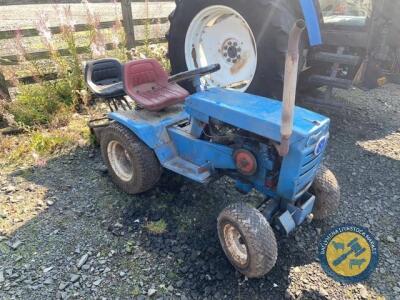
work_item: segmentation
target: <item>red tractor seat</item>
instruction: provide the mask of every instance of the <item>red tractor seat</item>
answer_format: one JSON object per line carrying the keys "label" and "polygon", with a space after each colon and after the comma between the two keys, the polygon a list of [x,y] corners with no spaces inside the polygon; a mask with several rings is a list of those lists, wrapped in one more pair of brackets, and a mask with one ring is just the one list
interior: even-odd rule
{"label": "red tractor seat", "polygon": [[123,75],[124,87],[125,91],[137,104],[145,109],[152,111],[158,111],[175,104],[183,102],[189,94],[188,92],[177,84],[168,82],[168,75],[158,61],[154,59],[144,59],[140,60],[132,61],[124,65]]}

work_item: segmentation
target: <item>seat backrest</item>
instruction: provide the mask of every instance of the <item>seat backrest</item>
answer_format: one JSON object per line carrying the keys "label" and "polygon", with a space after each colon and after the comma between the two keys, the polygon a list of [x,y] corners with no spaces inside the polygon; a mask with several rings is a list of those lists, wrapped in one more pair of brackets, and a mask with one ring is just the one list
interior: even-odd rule
{"label": "seat backrest", "polygon": [[127,94],[134,94],[134,88],[141,85],[145,84],[152,83],[159,85],[164,86],[168,84],[168,75],[161,65],[157,60],[153,59],[143,59],[129,62],[124,65],[123,72],[124,87]]}
{"label": "seat backrest", "polygon": [[96,85],[106,85],[116,83],[122,81],[122,66],[119,60],[111,58],[103,59],[92,61],[86,62],[85,73],[85,79],[89,86],[93,84]]}

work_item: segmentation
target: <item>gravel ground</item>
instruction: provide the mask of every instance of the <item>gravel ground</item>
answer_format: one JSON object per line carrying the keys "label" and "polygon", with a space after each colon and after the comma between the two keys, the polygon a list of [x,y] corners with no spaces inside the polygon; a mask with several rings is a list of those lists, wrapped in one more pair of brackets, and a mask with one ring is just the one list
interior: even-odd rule
{"label": "gravel ground", "polygon": [[[187,181],[181,188],[175,182],[175,177],[168,176],[157,188],[141,196],[130,197],[117,190],[108,178],[97,149],[84,148],[49,161],[46,166],[16,169],[0,175],[0,299],[45,299],[50,298],[93,299],[144,299],[148,297],[156,299],[373,299],[381,298],[400,299],[400,229],[398,216],[400,212],[400,86],[388,85],[384,88],[366,92],[355,90],[338,92],[334,103],[342,107],[313,107],[332,118],[331,141],[325,163],[336,173],[341,186],[343,203],[337,215],[328,221],[305,224],[289,237],[279,237],[279,258],[276,266],[267,277],[256,280],[246,280],[231,267],[219,246],[216,229],[216,216],[227,204],[241,200],[253,202],[261,199],[257,194],[243,196],[234,190],[232,182],[224,178],[208,186],[202,186]],[[317,259],[317,249],[320,236],[333,226],[350,222],[368,227],[380,243],[380,263],[377,271],[365,284],[343,285],[335,282],[324,274]],[[167,223],[167,233],[158,235],[147,232],[146,223],[162,219]]]}

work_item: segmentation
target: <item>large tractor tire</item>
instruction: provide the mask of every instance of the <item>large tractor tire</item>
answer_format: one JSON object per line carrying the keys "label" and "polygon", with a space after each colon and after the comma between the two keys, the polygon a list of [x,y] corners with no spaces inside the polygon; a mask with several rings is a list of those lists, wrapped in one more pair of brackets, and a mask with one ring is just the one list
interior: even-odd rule
{"label": "large tractor tire", "polygon": [[[285,59],[288,43],[289,33],[296,20],[302,16],[297,1],[257,0],[250,1],[244,0],[176,0],[176,8],[169,17],[171,25],[167,38],[169,42],[169,54],[173,73],[176,73],[216,63],[221,64],[221,70],[202,79],[202,84],[206,86],[220,86],[278,99],[282,97]],[[193,91],[193,85],[186,83],[185,88]]]}

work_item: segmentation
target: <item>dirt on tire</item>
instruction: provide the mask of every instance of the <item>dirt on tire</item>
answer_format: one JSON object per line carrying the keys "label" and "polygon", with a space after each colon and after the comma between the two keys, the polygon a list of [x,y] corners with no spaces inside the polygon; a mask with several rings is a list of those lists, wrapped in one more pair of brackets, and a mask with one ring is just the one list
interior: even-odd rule
{"label": "dirt on tire", "polygon": [[316,199],[313,212],[314,218],[317,220],[322,220],[328,217],[333,215],[337,210],[339,206],[340,202],[340,188],[337,180],[334,174],[326,167],[323,164],[318,172],[316,177],[311,188],[311,192],[315,195]]}
{"label": "dirt on tire", "polygon": [[[218,218],[218,235],[223,249],[229,260],[237,270],[249,278],[258,278],[263,276],[269,272],[275,265],[278,253],[275,235],[270,225],[262,214],[257,210],[243,203],[236,203],[225,208],[220,214]],[[231,224],[239,231],[247,250],[248,259],[246,264],[240,267],[233,257],[224,239],[224,228],[227,224]]]}
{"label": "dirt on tire", "polygon": [[[153,150],[151,149],[137,138],[130,130],[119,124],[113,123],[102,131],[100,144],[103,160],[107,167],[110,175],[114,183],[123,191],[129,194],[136,194],[144,192],[150,189],[159,181],[162,171],[161,166]],[[131,180],[127,181],[122,180],[114,171],[110,163],[108,154],[107,153],[108,144],[113,140],[117,140],[125,149],[128,153],[131,160],[134,171]]]}

